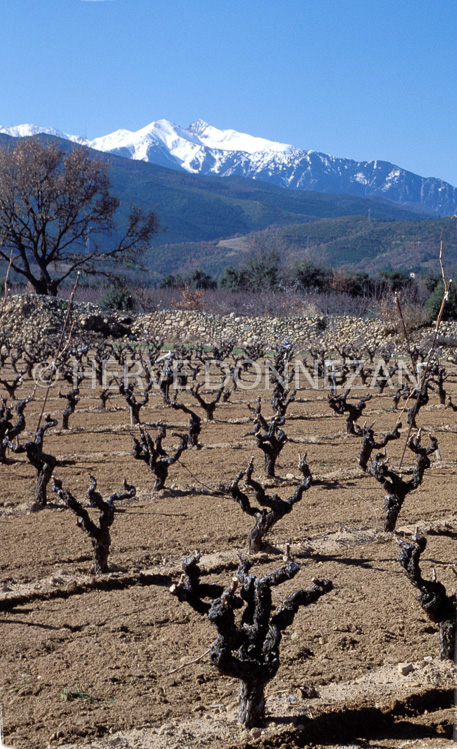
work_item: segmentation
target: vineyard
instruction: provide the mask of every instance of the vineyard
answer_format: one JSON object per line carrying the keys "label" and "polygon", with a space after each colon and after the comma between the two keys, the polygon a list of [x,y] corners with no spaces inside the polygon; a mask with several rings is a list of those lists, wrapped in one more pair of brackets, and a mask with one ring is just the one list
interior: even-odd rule
{"label": "vineyard", "polygon": [[[315,337],[306,347],[291,340],[246,345],[231,339],[184,345],[164,340],[157,329],[144,340],[113,339],[98,333],[71,335],[71,314],[66,329],[47,339],[22,344],[5,335],[0,346],[0,464],[0,616],[2,636],[0,690],[5,743],[16,749],[75,748],[218,747],[421,747],[436,749],[453,745],[456,579],[454,542],[457,536],[456,492],[457,358],[452,340],[434,349],[393,340],[377,347],[362,341],[333,347]],[[249,692],[253,684],[262,686],[254,699]]]}

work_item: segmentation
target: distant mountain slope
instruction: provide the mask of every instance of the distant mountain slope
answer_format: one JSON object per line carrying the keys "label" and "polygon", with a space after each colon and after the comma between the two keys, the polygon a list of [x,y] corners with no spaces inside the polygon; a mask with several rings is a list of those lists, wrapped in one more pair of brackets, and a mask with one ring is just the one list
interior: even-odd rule
{"label": "distant mountain slope", "polygon": [[[314,262],[372,270],[390,264],[394,267],[412,268],[421,265],[435,269],[440,232],[443,228],[446,245],[457,261],[457,247],[452,250],[456,226],[453,219],[436,220],[387,200],[346,195],[334,195],[308,191],[290,190],[259,181],[234,176],[225,178],[196,175],[93,150],[94,158],[106,160],[110,167],[109,174],[113,190],[121,199],[121,218],[125,218],[132,203],[138,203],[147,209],[156,209],[163,230],[155,238],[147,257],[147,263],[153,275],[188,272],[198,267],[215,274],[222,272],[226,266],[242,260],[251,242],[250,234],[257,233],[256,244],[278,249],[285,260],[310,259]],[[77,148],[74,142],[45,133],[41,138],[55,142],[65,149]],[[0,145],[14,145],[16,139],[0,133]],[[108,236],[104,242],[108,247],[112,240]],[[233,242],[235,235],[246,240]]]}
{"label": "distant mountain slope", "polygon": [[209,242],[170,244],[163,248],[152,248],[148,255],[148,265],[152,271],[162,275],[179,272],[185,275],[198,267],[210,274],[219,275],[229,265],[243,264],[250,252],[264,248],[278,251],[283,262],[287,265],[307,261],[336,268],[369,272],[375,274],[382,270],[399,269],[414,272],[427,271],[434,274],[440,274],[439,255],[440,240],[442,235],[444,244],[444,263],[447,275],[454,277],[457,272],[457,244],[456,219],[450,218],[422,221],[384,221],[358,216],[346,216],[334,218],[327,218],[304,224],[279,227],[233,238]]}
{"label": "distant mountain slope", "polygon": [[[286,248],[290,257],[299,257],[305,254],[316,257],[321,257],[325,264],[335,267],[351,268],[372,273],[385,269],[400,269],[413,272],[427,271],[440,274],[439,256],[440,242],[442,236],[444,249],[443,259],[447,274],[454,274],[457,267],[457,229],[456,219],[451,217],[419,222],[414,221],[388,222],[376,220],[369,221],[361,217],[343,217],[329,220],[325,219],[306,226],[281,227],[275,233],[276,241]],[[266,230],[262,233],[266,241],[270,230]]]}
{"label": "distant mountain slope", "polygon": [[[437,178],[419,176],[385,161],[377,160],[359,162],[345,158],[339,158],[314,151],[300,149],[288,144],[274,142],[232,130],[220,130],[199,119],[185,129],[162,118],[135,132],[122,130],[87,141],[87,145],[97,150],[194,174],[220,176],[242,176],[294,190],[315,191],[324,193],[382,197],[436,215],[452,215],[457,213],[457,188]],[[17,137],[42,132],[82,143],[82,137],[64,134],[51,128],[40,128],[34,125],[22,125],[15,128],[0,128],[0,132]]]}
{"label": "distant mountain slope", "polygon": [[274,226],[280,226],[313,221],[317,219],[354,215],[362,215],[385,220],[416,220],[428,218],[427,214],[418,214],[413,211],[386,200],[371,199],[345,195],[329,195],[312,192],[292,192],[285,189],[241,178],[226,178],[204,177],[175,172],[153,165],[117,159],[108,156],[112,168],[111,177],[114,190],[122,196],[124,204],[134,201],[156,209],[162,226],[167,232],[156,237],[154,244],[160,244],[181,241],[204,241],[229,237]]}
{"label": "distant mountain slope", "polygon": [[[208,241],[261,230],[269,227],[303,223],[318,219],[349,215],[370,215],[374,218],[394,220],[411,220],[427,218],[427,214],[420,214],[384,199],[371,199],[345,195],[332,195],[301,191],[292,191],[262,182],[237,177],[221,178],[188,174],[141,161],[122,158],[112,154],[105,154],[92,150],[94,158],[105,159],[110,166],[109,175],[114,191],[122,200],[120,216],[125,218],[132,203],[138,203],[148,209],[156,210],[163,231],[156,236],[153,244]],[[60,138],[56,140],[64,150],[77,147],[71,142]],[[0,142],[14,144],[15,139],[0,133]],[[41,135],[42,139],[54,141],[57,137],[53,135]]]}

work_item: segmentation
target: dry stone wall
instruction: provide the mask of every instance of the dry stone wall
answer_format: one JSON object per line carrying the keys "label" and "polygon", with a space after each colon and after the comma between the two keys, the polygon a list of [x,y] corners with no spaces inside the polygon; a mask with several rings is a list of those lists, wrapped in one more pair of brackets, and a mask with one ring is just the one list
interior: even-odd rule
{"label": "dry stone wall", "polygon": [[[373,320],[342,316],[257,317],[239,316],[234,312],[226,316],[195,311],[163,310],[147,313],[127,313],[104,309],[89,303],[73,303],[69,317],[73,326],[73,337],[91,337],[94,341],[106,338],[123,340],[146,341],[152,337],[164,338],[167,343],[190,343],[195,342],[210,343],[233,338],[240,346],[260,341],[273,345],[286,339],[305,349],[311,344],[317,342],[329,349],[346,344],[366,344],[379,346],[394,341],[402,346],[403,336],[399,334],[396,324],[379,319]],[[25,344],[46,339],[58,338],[67,315],[68,303],[64,300],[41,296],[18,295],[7,298],[0,313],[0,335],[13,343]],[[448,338],[457,338],[457,322],[442,323],[440,334]],[[434,328],[430,327],[416,331],[413,337],[419,341],[429,340]]]}

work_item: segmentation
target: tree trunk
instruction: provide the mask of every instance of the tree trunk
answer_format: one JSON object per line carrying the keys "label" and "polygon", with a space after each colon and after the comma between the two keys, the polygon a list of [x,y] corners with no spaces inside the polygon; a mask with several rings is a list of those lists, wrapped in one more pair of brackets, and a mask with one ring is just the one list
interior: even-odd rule
{"label": "tree trunk", "polygon": [[398,497],[394,495],[389,494],[385,496],[385,501],[384,510],[385,514],[384,521],[384,528],[383,528],[385,532],[392,532],[395,530],[397,519],[401,509],[402,504],[402,500]]}
{"label": "tree trunk", "polygon": [[440,643],[439,652],[440,658],[454,660],[455,655],[456,622],[455,615],[452,619],[448,619],[440,622]]}
{"label": "tree trunk", "polygon": [[34,509],[39,509],[45,507],[47,504],[47,487],[53,473],[55,467],[56,461],[53,462],[45,463],[40,471],[39,471],[37,479],[35,502],[33,506]]}
{"label": "tree trunk", "polygon": [[104,540],[100,539],[93,540],[94,552],[94,573],[97,575],[106,573],[109,571],[108,560],[110,545],[110,536],[109,538]]}
{"label": "tree trunk", "polygon": [[52,279],[46,268],[41,268],[39,281],[38,282],[43,291],[37,291],[38,294],[43,294],[53,296],[55,297],[57,294],[58,285],[58,281]]}
{"label": "tree trunk", "polygon": [[68,428],[69,422],[69,418],[71,414],[72,413],[70,404],[68,403],[63,412],[62,419],[61,429],[63,430],[67,430]]}
{"label": "tree trunk", "polygon": [[30,284],[34,291],[38,295],[49,295],[49,291],[47,285],[44,280],[35,278],[31,276],[27,276],[28,280],[28,285]]}
{"label": "tree trunk", "polygon": [[264,718],[265,707],[264,690],[264,682],[257,680],[251,680],[247,681],[240,681],[240,695],[239,702],[238,721],[248,729],[261,724]]}
{"label": "tree trunk", "polygon": [[264,463],[265,475],[270,478],[275,478],[275,465],[278,454],[273,454],[265,452],[264,455]]}
{"label": "tree trunk", "polygon": [[130,406],[132,420],[132,424],[139,424],[140,422],[140,411],[142,406],[140,404],[136,403],[134,404],[129,404]]}
{"label": "tree trunk", "polygon": [[268,512],[264,510],[258,515],[255,523],[249,534],[248,543],[249,551],[253,553],[261,551],[265,546],[264,537],[271,529],[274,524],[280,519],[281,515],[271,510]]}
{"label": "tree trunk", "polygon": [[216,406],[212,404],[208,405],[206,405],[205,408],[207,419],[209,421],[214,421],[214,414]]}
{"label": "tree trunk", "polygon": [[167,478],[168,474],[168,466],[163,464],[157,463],[153,468],[154,475],[156,476],[156,480],[153,486],[153,491],[159,491],[164,488],[165,482]]}

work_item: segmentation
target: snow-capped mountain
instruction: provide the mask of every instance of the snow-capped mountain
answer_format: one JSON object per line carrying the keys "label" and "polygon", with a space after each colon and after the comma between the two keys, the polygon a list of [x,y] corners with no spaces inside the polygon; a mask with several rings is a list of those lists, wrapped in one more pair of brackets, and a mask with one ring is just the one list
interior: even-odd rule
{"label": "snow-capped mountain", "polygon": [[351,159],[339,158],[310,150],[302,150],[291,145],[272,141],[231,130],[221,130],[208,124],[202,120],[198,120],[185,129],[164,119],[160,119],[137,131],[121,130],[90,140],[66,134],[52,128],[42,128],[32,125],[22,125],[11,128],[0,128],[0,132],[16,137],[34,135],[41,132],[85,144],[94,149],[197,174],[224,176],[236,175],[272,183],[286,188],[331,193],[344,193],[362,196],[378,196],[426,209],[435,214],[450,215],[457,213],[457,188],[437,178],[424,178],[384,161],[357,162]]}
{"label": "snow-capped mountain", "polygon": [[37,135],[41,133],[64,139],[68,139],[81,144],[86,144],[87,140],[79,136],[75,136],[69,135],[57,129],[50,127],[43,127],[30,124],[24,124],[19,126],[7,127],[0,127],[0,133],[6,134],[12,137],[18,138],[21,137],[29,137]]}

